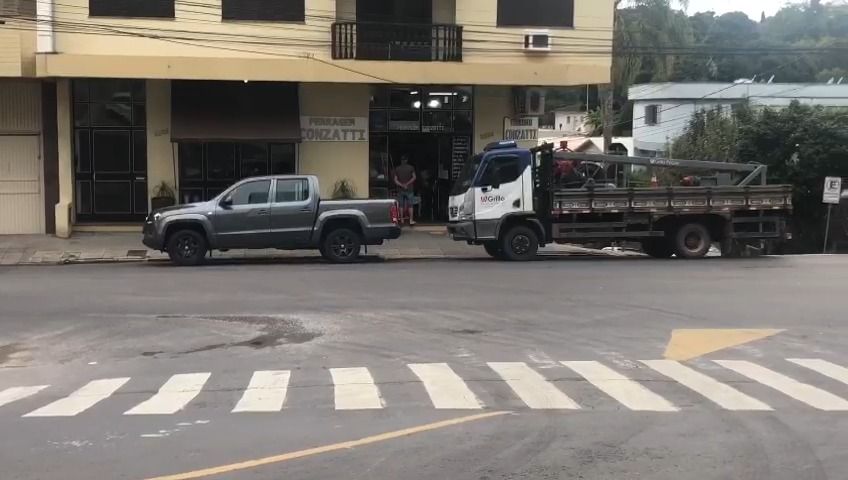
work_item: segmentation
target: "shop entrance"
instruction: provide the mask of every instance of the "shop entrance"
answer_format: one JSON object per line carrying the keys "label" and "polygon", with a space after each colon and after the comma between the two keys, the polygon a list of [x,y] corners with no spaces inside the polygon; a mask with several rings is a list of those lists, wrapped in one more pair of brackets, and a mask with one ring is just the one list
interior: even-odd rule
{"label": "shop entrance", "polygon": [[472,87],[423,86],[419,87],[391,87],[375,86],[372,90],[370,120],[370,152],[369,193],[371,198],[397,198],[398,190],[393,181],[393,171],[401,162],[402,157],[406,156],[416,172],[415,196],[417,203],[415,207],[416,221],[440,223],[447,221],[447,205],[451,184],[466,158],[470,155],[473,128]]}

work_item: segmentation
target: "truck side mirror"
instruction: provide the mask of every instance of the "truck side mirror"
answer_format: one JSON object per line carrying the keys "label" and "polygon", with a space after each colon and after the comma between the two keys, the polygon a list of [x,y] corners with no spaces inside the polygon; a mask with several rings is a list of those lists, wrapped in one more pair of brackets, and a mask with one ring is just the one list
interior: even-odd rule
{"label": "truck side mirror", "polygon": [[228,209],[233,206],[233,201],[231,196],[227,196],[221,200],[219,204],[222,208],[227,209]]}

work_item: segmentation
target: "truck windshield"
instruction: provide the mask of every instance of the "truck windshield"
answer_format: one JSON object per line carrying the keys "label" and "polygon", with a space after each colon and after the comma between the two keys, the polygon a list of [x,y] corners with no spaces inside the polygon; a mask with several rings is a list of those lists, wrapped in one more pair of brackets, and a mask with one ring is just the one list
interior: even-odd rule
{"label": "truck windshield", "polygon": [[451,193],[452,196],[464,194],[471,186],[482,161],[483,155],[478,153],[466,162],[461,171],[453,186]]}

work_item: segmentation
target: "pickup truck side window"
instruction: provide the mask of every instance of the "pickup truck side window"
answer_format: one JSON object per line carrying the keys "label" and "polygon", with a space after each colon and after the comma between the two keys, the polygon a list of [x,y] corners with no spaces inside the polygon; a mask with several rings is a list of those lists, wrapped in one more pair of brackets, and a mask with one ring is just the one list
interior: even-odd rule
{"label": "pickup truck side window", "polygon": [[228,195],[232,200],[232,205],[241,205],[264,204],[269,203],[269,197],[271,180],[261,180],[243,184],[239,186]]}
{"label": "pickup truck side window", "polygon": [[513,182],[521,175],[522,171],[520,167],[520,158],[516,155],[509,155],[497,157],[491,160],[481,180],[480,184],[484,186],[489,186],[497,184],[500,185]]}
{"label": "pickup truck side window", "polygon": [[285,203],[300,202],[308,200],[309,196],[309,185],[307,179],[282,179],[277,181],[276,194],[275,203]]}

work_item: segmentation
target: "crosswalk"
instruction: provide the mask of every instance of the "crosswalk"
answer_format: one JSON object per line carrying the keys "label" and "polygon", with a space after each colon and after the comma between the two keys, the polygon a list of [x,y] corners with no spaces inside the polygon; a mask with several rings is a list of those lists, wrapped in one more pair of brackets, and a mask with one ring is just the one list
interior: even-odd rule
{"label": "crosswalk", "polygon": [[[674,413],[697,407],[702,404],[725,410],[744,412],[767,412],[793,406],[829,412],[848,412],[848,368],[823,359],[789,358],[781,361],[790,372],[786,373],[750,361],[720,360],[690,364],[669,360],[644,360],[625,367],[597,361],[564,361],[542,368],[522,362],[491,362],[474,367],[489,373],[469,380],[463,378],[454,366],[444,363],[419,363],[402,366],[410,381],[381,383],[379,374],[366,367],[329,368],[323,384],[332,385],[333,405],[337,411],[367,411],[407,405],[393,403],[393,397],[386,394],[386,388],[409,388],[421,399],[415,406],[427,405],[439,410],[477,410],[487,408],[575,411],[598,409],[598,404],[624,411]],[[47,385],[0,386],[0,416],[17,404],[33,405],[34,410],[13,410],[24,418],[73,417],[85,414],[121,397],[122,412],[131,398],[133,406],[122,413],[127,416],[172,415],[192,407],[209,383],[211,372],[173,374],[154,392],[142,393],[132,390],[133,379],[129,377],[95,379],[66,394],[62,387]],[[238,400],[226,408],[234,414],[283,412],[288,408],[290,397],[303,394],[294,382],[300,371],[282,370],[254,371],[245,388],[237,390]],[[688,395],[704,401],[678,402]],[[47,395],[52,401],[42,400]]]}

